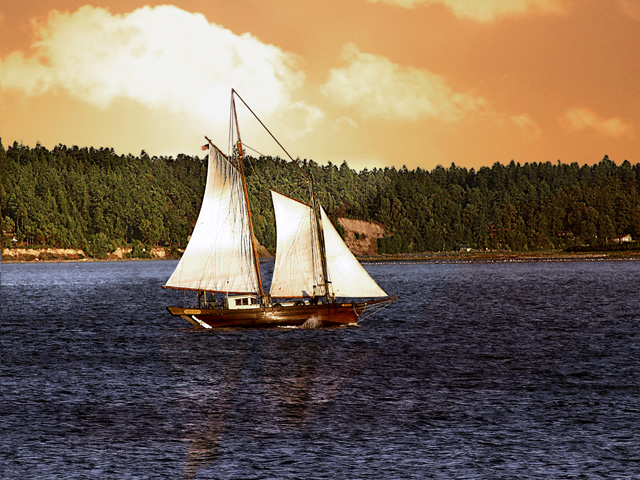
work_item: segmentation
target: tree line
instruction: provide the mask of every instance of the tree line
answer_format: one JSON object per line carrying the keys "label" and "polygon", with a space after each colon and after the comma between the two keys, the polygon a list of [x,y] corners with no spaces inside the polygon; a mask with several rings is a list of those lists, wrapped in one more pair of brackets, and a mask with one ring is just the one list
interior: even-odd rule
{"label": "tree line", "polygon": [[[389,234],[378,241],[378,253],[410,253],[430,251],[449,251],[461,246],[477,249],[524,251],[610,244],[618,234],[640,235],[640,164],[632,165],[626,160],[618,166],[606,156],[595,165],[564,164],[560,162],[496,164],[476,170],[451,165],[447,168],[439,165],[430,171],[422,169],[372,168],[356,172],[345,163],[320,165],[312,160],[298,160],[298,165],[307,175],[313,177],[321,203],[331,218],[344,217],[380,222]],[[81,248],[91,256],[102,257],[119,246],[132,246],[137,253],[153,246],[184,248],[195,223],[205,186],[207,161],[197,156],[151,157],[143,150],[139,156],[116,154],[113,149],[57,146],[50,150],[39,144],[32,148],[16,143],[5,149],[0,140],[0,218],[2,222],[2,246],[23,245],[38,247]],[[244,163],[256,237],[272,254],[275,249],[275,229],[269,187],[300,199],[308,198],[308,185],[292,163],[276,157],[247,157]]]}

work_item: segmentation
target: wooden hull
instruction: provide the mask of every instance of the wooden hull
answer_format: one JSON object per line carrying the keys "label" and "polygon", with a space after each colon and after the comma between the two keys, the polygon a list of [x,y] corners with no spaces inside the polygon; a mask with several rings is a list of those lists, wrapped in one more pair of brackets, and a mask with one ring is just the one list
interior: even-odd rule
{"label": "wooden hull", "polygon": [[170,313],[175,316],[180,316],[196,327],[206,328],[243,327],[301,327],[308,321],[307,325],[317,327],[327,327],[347,325],[355,325],[359,317],[369,305],[384,303],[395,300],[394,298],[361,303],[336,303],[313,305],[303,305],[283,306],[276,304],[272,306],[244,309],[187,308],[175,307],[167,307]]}

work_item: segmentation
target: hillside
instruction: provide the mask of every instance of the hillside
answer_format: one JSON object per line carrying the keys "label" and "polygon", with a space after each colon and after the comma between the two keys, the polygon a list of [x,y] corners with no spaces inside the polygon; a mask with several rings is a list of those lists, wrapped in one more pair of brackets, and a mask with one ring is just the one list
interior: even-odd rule
{"label": "hillside", "polygon": [[[508,163],[473,169],[437,166],[432,171],[388,168],[354,171],[346,163],[321,165],[309,160],[297,160],[301,169],[315,180],[317,194],[323,207],[356,254],[392,254],[452,251],[462,245],[477,250],[524,252],[609,245],[622,234],[640,238],[640,164],[633,165],[625,160],[619,166],[606,156],[595,165],[552,163]],[[207,159],[180,155],[176,158],[121,155],[108,148],[85,148],[58,146],[51,151],[39,145],[32,148],[15,143],[6,149],[0,141],[0,218],[2,222],[1,248],[78,249],[93,258],[109,258],[120,248],[130,248],[133,258],[147,258],[154,247],[177,251],[184,248],[197,218],[207,173]],[[276,236],[270,192],[271,188],[302,201],[307,201],[309,189],[297,167],[277,157],[246,158],[244,164],[256,238],[266,251],[274,253]]]}

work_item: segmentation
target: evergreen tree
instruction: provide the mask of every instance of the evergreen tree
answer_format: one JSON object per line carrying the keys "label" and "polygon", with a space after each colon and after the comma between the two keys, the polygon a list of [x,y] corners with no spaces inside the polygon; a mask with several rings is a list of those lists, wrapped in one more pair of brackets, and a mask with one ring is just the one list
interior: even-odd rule
{"label": "evergreen tree", "polygon": [[[640,235],[640,164],[633,165],[625,160],[619,167],[606,156],[594,166],[556,163],[499,164],[470,171],[452,164],[447,169],[439,165],[430,171],[388,168],[354,171],[346,163],[319,165],[312,160],[298,160],[296,165],[276,157],[245,158],[245,169],[255,232],[259,242],[274,254],[276,234],[269,188],[308,203],[309,186],[303,174],[314,179],[318,196],[330,218],[345,217],[380,222],[389,234],[379,241],[379,253],[403,253],[450,250],[462,244],[479,249],[501,249],[519,251],[569,247],[573,245],[607,245],[618,234]],[[13,234],[20,245],[83,248],[90,256],[103,257],[119,246],[131,245],[140,256],[156,245],[183,249],[196,221],[206,178],[207,162],[195,156],[151,157],[143,150],[138,157],[116,154],[113,149],[57,146],[51,151],[38,144],[33,149],[16,143],[5,149],[0,139],[0,219],[2,223],[2,246],[10,246]]]}

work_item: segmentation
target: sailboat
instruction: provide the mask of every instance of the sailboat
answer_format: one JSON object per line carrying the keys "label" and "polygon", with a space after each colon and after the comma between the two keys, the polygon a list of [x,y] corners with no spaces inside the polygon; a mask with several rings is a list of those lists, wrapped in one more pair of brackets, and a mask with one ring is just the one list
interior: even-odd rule
{"label": "sailboat", "polygon": [[[317,199],[313,178],[304,172],[236,91],[231,90],[230,154],[226,155],[207,138],[209,152],[206,185],[199,216],[187,246],[176,268],[163,288],[197,291],[197,305],[189,307],[167,306],[172,315],[182,317],[197,328],[240,327],[324,327],[356,324],[365,311],[371,313],[396,301],[396,296],[390,296],[374,281],[345,244]],[[276,223],[276,255],[271,284],[268,293],[263,287],[244,170],[244,156],[236,109],[236,99],[241,101],[298,168],[309,184],[309,203],[303,202],[271,189]]]}

